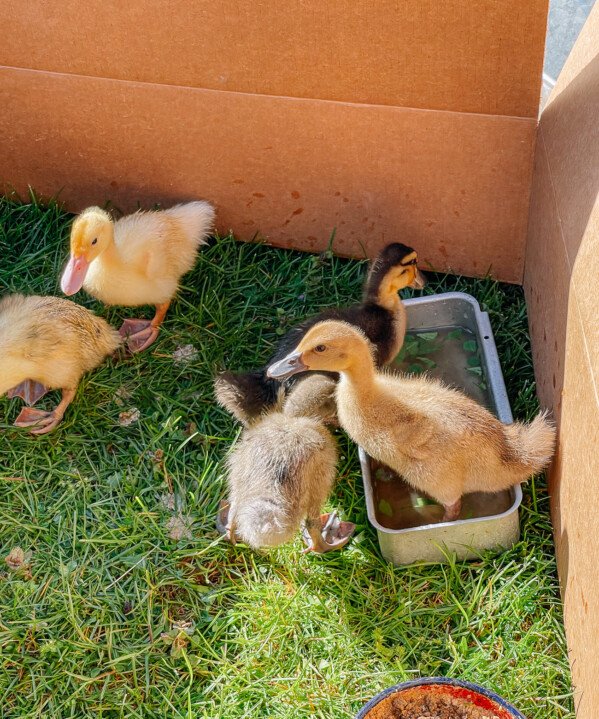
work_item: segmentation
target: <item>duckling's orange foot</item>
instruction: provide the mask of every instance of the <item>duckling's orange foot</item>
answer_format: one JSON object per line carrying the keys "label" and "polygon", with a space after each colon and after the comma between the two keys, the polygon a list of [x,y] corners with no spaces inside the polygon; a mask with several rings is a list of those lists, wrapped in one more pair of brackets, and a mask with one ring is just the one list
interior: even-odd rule
{"label": "duckling's orange foot", "polygon": [[303,534],[304,541],[307,546],[303,553],[313,552],[324,553],[340,549],[347,544],[356,527],[354,523],[339,520],[336,511],[329,514],[324,514],[316,521],[307,519]]}
{"label": "duckling's orange foot", "polygon": [[7,393],[8,398],[20,397],[28,405],[33,405],[49,391],[45,386],[32,380],[25,380],[25,381],[9,390]]}
{"label": "duckling's orange foot", "polygon": [[123,323],[119,330],[119,334],[125,339],[128,350],[132,353],[138,353],[148,348],[157,339],[160,329],[149,320],[131,319],[126,319]]}
{"label": "duckling's orange foot", "polygon": [[24,408],[18,416],[14,424],[18,427],[24,428],[31,427],[30,433],[38,435],[45,434],[51,432],[60,422],[63,416],[54,411],[51,412],[29,408]]}

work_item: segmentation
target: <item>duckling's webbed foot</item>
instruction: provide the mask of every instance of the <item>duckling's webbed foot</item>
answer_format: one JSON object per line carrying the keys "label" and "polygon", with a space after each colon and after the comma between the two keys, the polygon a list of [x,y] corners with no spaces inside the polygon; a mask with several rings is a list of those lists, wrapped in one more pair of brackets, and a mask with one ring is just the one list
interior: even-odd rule
{"label": "duckling's webbed foot", "polygon": [[61,402],[51,411],[46,411],[34,409],[29,407],[22,410],[15,421],[14,425],[18,427],[30,428],[30,434],[41,435],[51,432],[62,420],[67,407],[71,403],[75,396],[75,390],[63,390]]}
{"label": "duckling's webbed foot", "polygon": [[231,544],[235,545],[237,539],[235,525],[229,516],[230,512],[230,503],[226,500],[221,500],[216,520],[216,525],[217,531],[227,539]]}
{"label": "duckling's webbed foot", "polygon": [[46,394],[49,390],[42,384],[32,380],[25,380],[25,381],[14,387],[7,392],[7,396],[10,398],[20,397],[29,406],[33,405]]}
{"label": "duckling's webbed foot", "polygon": [[56,416],[54,411],[46,411],[29,408],[24,408],[18,416],[14,424],[18,427],[24,428],[31,427],[31,434],[44,434],[50,432],[58,425],[62,418]]}
{"label": "duckling's webbed foot", "polygon": [[341,521],[338,517],[336,511],[329,514],[323,514],[317,519],[313,519],[307,518],[303,532],[303,538],[307,547],[304,551],[304,553],[312,552],[323,553],[340,549],[346,545],[355,530],[356,524],[349,522]]}
{"label": "duckling's webbed foot", "polygon": [[131,353],[137,353],[146,349],[155,341],[158,336],[160,326],[164,320],[168,309],[170,305],[170,301],[166,302],[156,306],[156,312],[153,320],[126,319],[118,332],[126,339],[127,347]]}
{"label": "duckling's webbed foot", "polygon": [[126,319],[123,323],[119,330],[119,334],[126,340],[126,346],[131,353],[139,353],[147,348],[157,339],[159,332],[159,328],[152,325],[151,320]]}

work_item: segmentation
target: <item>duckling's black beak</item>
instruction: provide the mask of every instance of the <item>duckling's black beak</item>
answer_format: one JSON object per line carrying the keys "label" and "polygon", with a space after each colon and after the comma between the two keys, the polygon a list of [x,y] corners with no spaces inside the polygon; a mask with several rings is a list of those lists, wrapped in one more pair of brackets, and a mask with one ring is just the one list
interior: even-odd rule
{"label": "duckling's black beak", "polygon": [[410,285],[411,288],[421,290],[427,285],[427,281],[424,275],[416,267],[414,279]]}
{"label": "duckling's black beak", "polygon": [[283,359],[269,366],[266,373],[269,378],[283,380],[297,373],[305,371],[309,368],[301,361],[301,352],[293,352]]}

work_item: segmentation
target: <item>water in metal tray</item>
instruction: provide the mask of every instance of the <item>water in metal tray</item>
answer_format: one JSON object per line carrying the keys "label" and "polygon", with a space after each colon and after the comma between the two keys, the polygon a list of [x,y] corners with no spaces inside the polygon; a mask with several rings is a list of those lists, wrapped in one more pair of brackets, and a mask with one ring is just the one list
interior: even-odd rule
{"label": "water in metal tray", "polygon": [[[471,331],[460,327],[445,327],[413,331],[409,331],[401,352],[391,365],[391,369],[401,372],[416,374],[424,372],[462,390],[476,401],[493,411],[493,403],[488,387],[476,337]],[[389,529],[411,528],[440,521],[444,510],[431,500],[413,490],[394,474],[371,461],[372,481],[377,521]],[[495,494],[476,493],[464,496],[461,519],[490,516],[505,512],[512,504],[511,492],[507,491]]]}
{"label": "water in metal tray", "polygon": [[469,330],[459,327],[446,327],[446,328],[412,331],[408,332],[402,349],[391,365],[391,369],[406,373],[418,374],[424,372],[462,390],[473,399],[493,411],[491,396],[487,386],[485,374],[476,336]]}

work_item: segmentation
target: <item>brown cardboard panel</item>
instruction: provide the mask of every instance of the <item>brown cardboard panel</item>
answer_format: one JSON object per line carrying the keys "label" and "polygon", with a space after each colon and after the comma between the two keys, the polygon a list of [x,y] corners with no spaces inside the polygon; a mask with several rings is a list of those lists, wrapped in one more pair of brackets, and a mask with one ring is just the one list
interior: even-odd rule
{"label": "brown cardboard panel", "polygon": [[[561,91],[551,99],[543,113],[543,136],[551,166],[552,182],[569,258],[571,265],[575,262],[581,240],[585,235],[586,227],[597,200],[599,180],[599,53],[594,58],[590,59]],[[597,37],[595,51],[599,46]]]}
{"label": "brown cardboard panel", "polygon": [[[598,193],[584,235],[585,239],[581,244],[573,267],[572,280],[578,309],[584,329],[585,343],[585,350],[593,382],[594,392],[599,402],[599,317],[598,296],[596,290],[599,273],[599,195]],[[599,105],[596,112],[599,118]],[[599,193],[599,181],[596,189]]]}
{"label": "brown cardboard panel", "polygon": [[560,221],[556,204],[553,200],[553,191],[544,141],[540,132],[535,157],[526,258],[524,288],[526,295],[538,395],[543,406],[554,408],[558,415],[561,408],[561,395],[563,384],[564,362],[564,349],[566,341],[566,325],[570,280],[570,268],[560,228]]}
{"label": "brown cardboard panel", "polygon": [[255,3],[238,0],[130,0],[104,0],[21,3],[9,0],[2,7],[3,23],[0,64],[70,73],[231,91],[531,117],[537,117],[548,0],[403,0],[305,2],[300,0]]}
{"label": "brown cardboard panel", "polygon": [[565,621],[575,689],[578,719],[596,719],[599,693],[596,677],[599,670],[599,652],[594,638],[599,636],[599,595],[596,588],[599,571],[599,515],[593,510],[599,503],[599,456],[599,332],[597,320],[599,257],[599,125],[599,3],[591,14],[541,118],[535,161],[525,272],[525,282],[539,394],[544,405],[553,409],[559,422],[559,446],[550,477],[557,555],[564,600]]}
{"label": "brown cardboard panel", "polygon": [[307,250],[323,250],[336,227],[335,251],[352,256],[372,255],[385,243],[398,239],[415,246],[430,267],[473,275],[485,274],[489,269],[501,280],[521,281],[536,120],[370,106],[181,88],[9,69],[0,70],[0,140],[3,148],[0,180],[22,190],[29,184],[48,195],[59,191],[72,209],[109,200],[123,209],[202,196],[217,203],[221,231],[231,228],[245,240],[260,232],[273,244]]}
{"label": "brown cardboard panel", "polygon": [[578,719],[596,719],[599,702],[599,686],[597,682],[599,622],[599,593],[597,589],[599,546],[598,516],[594,508],[599,504],[597,448],[599,444],[599,407],[587,361],[585,328],[579,317],[576,302],[571,299],[568,310],[565,355],[564,391],[561,415],[560,449],[554,467],[553,503],[560,575],[564,601],[564,618],[572,660],[572,675]]}

